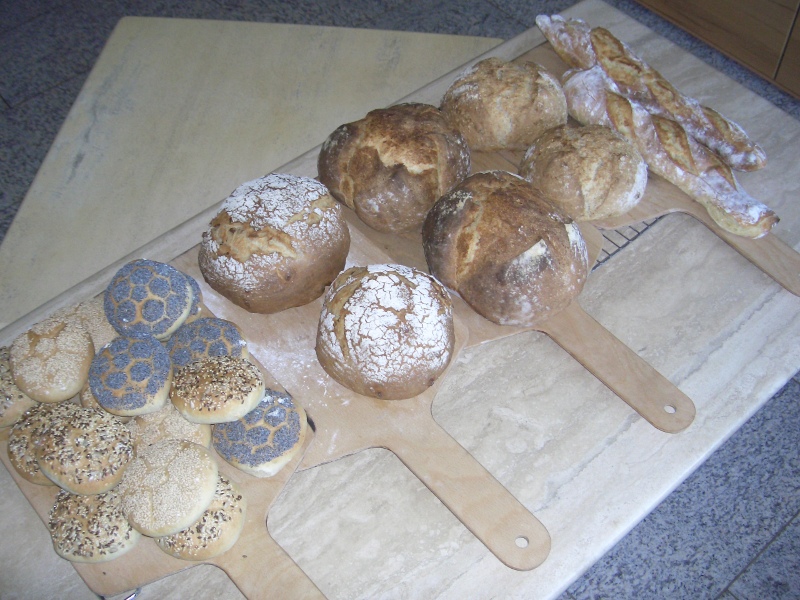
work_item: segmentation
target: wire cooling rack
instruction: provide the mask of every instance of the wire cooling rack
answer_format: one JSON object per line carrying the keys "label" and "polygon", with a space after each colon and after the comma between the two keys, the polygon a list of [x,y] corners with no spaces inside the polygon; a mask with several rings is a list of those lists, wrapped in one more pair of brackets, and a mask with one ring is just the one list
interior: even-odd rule
{"label": "wire cooling rack", "polygon": [[612,257],[635,240],[662,217],[649,220],[633,225],[614,230],[606,230],[601,232],[604,239],[603,246],[596,262],[592,270],[595,270],[604,264]]}

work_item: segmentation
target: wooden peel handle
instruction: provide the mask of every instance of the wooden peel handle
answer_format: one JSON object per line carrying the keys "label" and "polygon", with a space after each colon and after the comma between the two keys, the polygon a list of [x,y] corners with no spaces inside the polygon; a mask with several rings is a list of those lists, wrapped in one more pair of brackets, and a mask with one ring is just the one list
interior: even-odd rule
{"label": "wooden peel handle", "polygon": [[506,565],[517,570],[531,570],[543,563],[550,551],[550,535],[540,521],[527,509],[455,440],[440,427],[429,414],[415,418],[414,428],[405,427],[403,436],[394,436],[393,444],[385,446],[396,455],[494,555]]}
{"label": "wooden peel handle", "polygon": [[677,433],[690,425],[695,416],[695,407],[692,401],[668,380],[584,311],[577,302],[573,302],[568,308],[547,320],[539,329],[548,335],[565,350],[656,428],[669,433]]}

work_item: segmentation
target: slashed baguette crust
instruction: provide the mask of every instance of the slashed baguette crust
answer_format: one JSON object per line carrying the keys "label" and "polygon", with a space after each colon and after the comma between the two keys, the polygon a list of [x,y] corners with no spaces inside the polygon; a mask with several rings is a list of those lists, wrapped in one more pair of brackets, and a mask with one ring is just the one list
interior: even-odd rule
{"label": "slashed baguette crust", "polygon": [[572,68],[587,70],[599,65],[617,87],[615,91],[629,99],[637,102],[652,114],[672,119],[680,123],[689,135],[716,153],[725,164],[737,170],[750,171],[762,168],[766,163],[766,152],[750,138],[741,126],[683,93],[674,86],[662,75],[634,53],[632,49],[606,29],[599,27],[591,28],[581,19],[565,19],[557,15],[550,17],[540,14],[535,21],[560,57]]}
{"label": "slashed baguette crust", "polygon": [[609,89],[615,85],[598,65],[591,69],[568,71],[564,77],[564,89],[570,115],[583,124],[599,124],[614,128],[636,145],[651,171],[665,178],[704,206],[717,224],[730,233],[757,239],[769,232],[779,219],[770,208],[753,198],[742,189],[730,169],[711,152],[692,138],[680,124],[670,119],[651,114],[639,103]]}

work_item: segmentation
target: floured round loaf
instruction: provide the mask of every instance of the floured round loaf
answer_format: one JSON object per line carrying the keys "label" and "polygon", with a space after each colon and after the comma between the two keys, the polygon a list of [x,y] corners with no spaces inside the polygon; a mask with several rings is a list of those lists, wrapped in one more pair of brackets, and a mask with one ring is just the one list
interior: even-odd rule
{"label": "floured round loaf", "polygon": [[88,378],[89,369],[95,350],[89,333],[74,311],[61,310],[33,326],[26,332],[15,338],[10,348],[10,363],[14,381],[18,388],[34,400],[41,402],[61,402],[78,394]]}
{"label": "floured round loaf", "polygon": [[430,272],[457,293],[477,312],[489,320],[502,325],[532,326],[565,309],[583,288],[588,272],[587,250],[578,226],[546,200],[530,183],[518,176],[504,171],[491,171],[472,175],[439,201],[430,211],[423,229],[423,246]]}
{"label": "floured round loaf", "polygon": [[427,104],[405,103],[369,112],[363,119],[340,126],[324,142],[318,160],[319,179],[329,188],[334,197],[356,212],[359,218],[373,229],[386,232],[419,231],[426,214],[435,201],[466,176],[470,168],[469,149],[461,134],[446,121],[438,108]]}
{"label": "floured round loaf", "polygon": [[213,500],[200,519],[185,529],[175,534],[156,538],[156,542],[163,551],[177,558],[194,561],[206,560],[222,554],[231,548],[239,538],[245,522],[246,500],[237,485],[220,473]]}
{"label": "floured round loaf", "polygon": [[344,267],[350,244],[349,231],[340,207],[324,185],[310,178],[274,173],[239,186],[225,202],[203,236],[199,254],[199,265],[204,278],[212,288],[236,304],[251,312],[271,313],[306,304],[321,296],[325,288]]}
{"label": "floured round loaf", "polygon": [[121,508],[119,496],[116,490],[94,495],[77,495],[61,489],[49,514],[48,526],[55,551],[59,556],[73,562],[88,563],[104,562],[120,557],[133,548],[141,537],[140,533],[131,527]]}
{"label": "floured round loaf", "polygon": [[520,174],[543,193],[545,197],[576,221],[588,221],[599,220],[626,214],[642,199],[647,181],[647,165],[636,148],[618,132],[602,125],[589,125],[582,127],[561,126],[549,130],[540,136],[526,152],[520,166]]}
{"label": "floured round loaf", "polygon": [[447,291],[438,281],[426,273],[403,265],[378,264],[349,269],[338,276],[325,295],[316,338],[316,354],[325,371],[341,384],[360,394],[386,400],[409,398],[420,394],[432,385],[448,364],[452,355],[455,340],[451,300]]}
{"label": "floured round loaf", "polygon": [[480,61],[460,74],[444,94],[440,107],[448,122],[461,132],[473,151],[525,150],[545,131],[553,127],[565,124],[567,120],[567,108],[564,93],[557,78],[541,66],[532,62],[506,62],[494,57]]}
{"label": "floured round loaf", "polygon": [[142,534],[153,537],[159,537],[179,532],[198,520],[211,503],[216,489],[218,473],[218,466],[212,454],[204,447],[188,441],[166,439],[142,449],[127,468],[118,488],[123,510],[132,526]]}

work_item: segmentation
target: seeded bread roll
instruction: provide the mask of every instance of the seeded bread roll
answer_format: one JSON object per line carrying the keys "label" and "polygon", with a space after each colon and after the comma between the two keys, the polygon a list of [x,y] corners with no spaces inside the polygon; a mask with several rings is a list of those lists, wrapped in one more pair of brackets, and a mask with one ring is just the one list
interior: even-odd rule
{"label": "seeded bread roll", "polygon": [[295,403],[290,395],[268,389],[260,403],[250,412],[241,419],[227,423],[215,424],[212,429],[212,441],[214,448],[221,457],[234,467],[244,472],[257,477],[271,477],[280,471],[303,447],[308,426],[305,412],[301,405]]}
{"label": "seeded bread roll", "polygon": [[156,542],[163,551],[170,555],[183,560],[198,561],[206,560],[222,554],[231,548],[239,538],[245,521],[246,500],[237,486],[220,473],[214,497],[211,504],[198,521],[176,534],[156,538]]}
{"label": "seeded bread roll", "polygon": [[89,369],[95,350],[89,333],[75,313],[69,310],[62,310],[34,325],[31,329],[17,337],[13,342],[10,349],[10,363],[15,385],[32,399],[41,402],[59,402],[69,399],[79,393],[88,376]]}
{"label": "seeded bread roll", "polygon": [[233,421],[243,417],[257,406],[264,394],[264,382],[260,370],[254,364],[243,358],[222,355],[194,361],[175,371],[170,396],[172,403],[185,419],[194,423],[214,424]]}
{"label": "seeded bread roll", "polygon": [[447,121],[463,134],[470,148],[475,151],[526,150],[545,130],[567,123],[567,108],[565,98],[558,79],[541,66],[533,62],[511,63],[493,57],[482,60],[461,73],[444,94],[440,107]]}
{"label": "seeded bread roll", "polygon": [[371,111],[363,119],[340,126],[324,142],[318,160],[319,178],[339,201],[355,211],[359,218],[373,229],[386,232],[419,231],[426,214],[435,201],[469,173],[470,165],[469,150],[461,134],[447,123],[439,109],[427,104],[407,103]]}
{"label": "seeded bread roll", "polygon": [[9,427],[18,421],[23,415],[28,410],[39,404],[39,403],[33,400],[20,390],[14,382],[10,364],[10,349],[5,346],[0,347],[0,428]]}
{"label": "seeded bread roll", "polygon": [[102,410],[77,407],[69,413],[57,418],[53,416],[37,443],[36,456],[40,471],[58,486],[74,494],[91,495],[105,492],[117,485],[122,478],[125,470],[133,457],[133,446],[129,430],[118,418]]}
{"label": "seeded bread roll", "polygon": [[423,229],[423,246],[430,272],[456,292],[477,312],[489,320],[502,325],[532,326],[565,309],[583,288],[588,270],[587,249],[577,225],[546,200],[530,183],[518,176],[504,171],[492,171],[472,175],[431,209]]}
{"label": "seeded bread roll", "polygon": [[199,266],[205,279],[211,287],[231,301],[251,312],[272,313],[309,303],[322,295],[325,288],[344,267],[350,244],[349,230],[342,214],[341,205],[334,200],[324,185],[310,178],[275,173],[241,185],[227,199],[203,236],[199,254]]}
{"label": "seeded bread roll", "polygon": [[234,323],[214,317],[201,317],[180,327],[166,344],[174,368],[182,367],[198,359],[216,356],[227,355],[244,358],[249,356],[246,343],[239,328]]}
{"label": "seeded bread roll", "polygon": [[362,395],[389,400],[409,398],[420,394],[432,385],[451,360],[455,340],[451,299],[442,285],[428,274],[406,266],[382,264],[351,268],[339,275],[326,293],[319,322],[316,343],[316,354],[325,371],[341,384]]}
{"label": "seeded bread roll", "polygon": [[120,557],[133,548],[141,537],[140,533],[131,527],[121,508],[119,496],[115,490],[95,495],[77,495],[61,489],[49,514],[48,526],[55,551],[61,557],[73,562],[88,563],[100,563]]}
{"label": "seeded bread roll", "polygon": [[527,151],[521,163],[519,173],[536,187],[550,201],[576,221],[594,221],[622,215],[628,212],[642,199],[647,181],[647,165],[635,147],[619,133],[607,127],[596,125],[582,127],[561,126],[549,130],[539,137]]}
{"label": "seeded bread roll", "polygon": [[218,467],[213,455],[204,446],[181,440],[163,440],[142,450],[127,468],[118,488],[123,510],[132,526],[145,536],[159,537],[176,533],[188,527],[200,518],[212,501],[217,485]]}
{"label": "seeded bread roll", "polygon": [[209,449],[211,441],[211,425],[205,424],[191,423],[180,414],[171,402],[167,402],[164,407],[155,412],[137,416],[130,420],[127,424],[132,436],[135,455],[147,447],[165,439],[182,440],[192,441]]}

